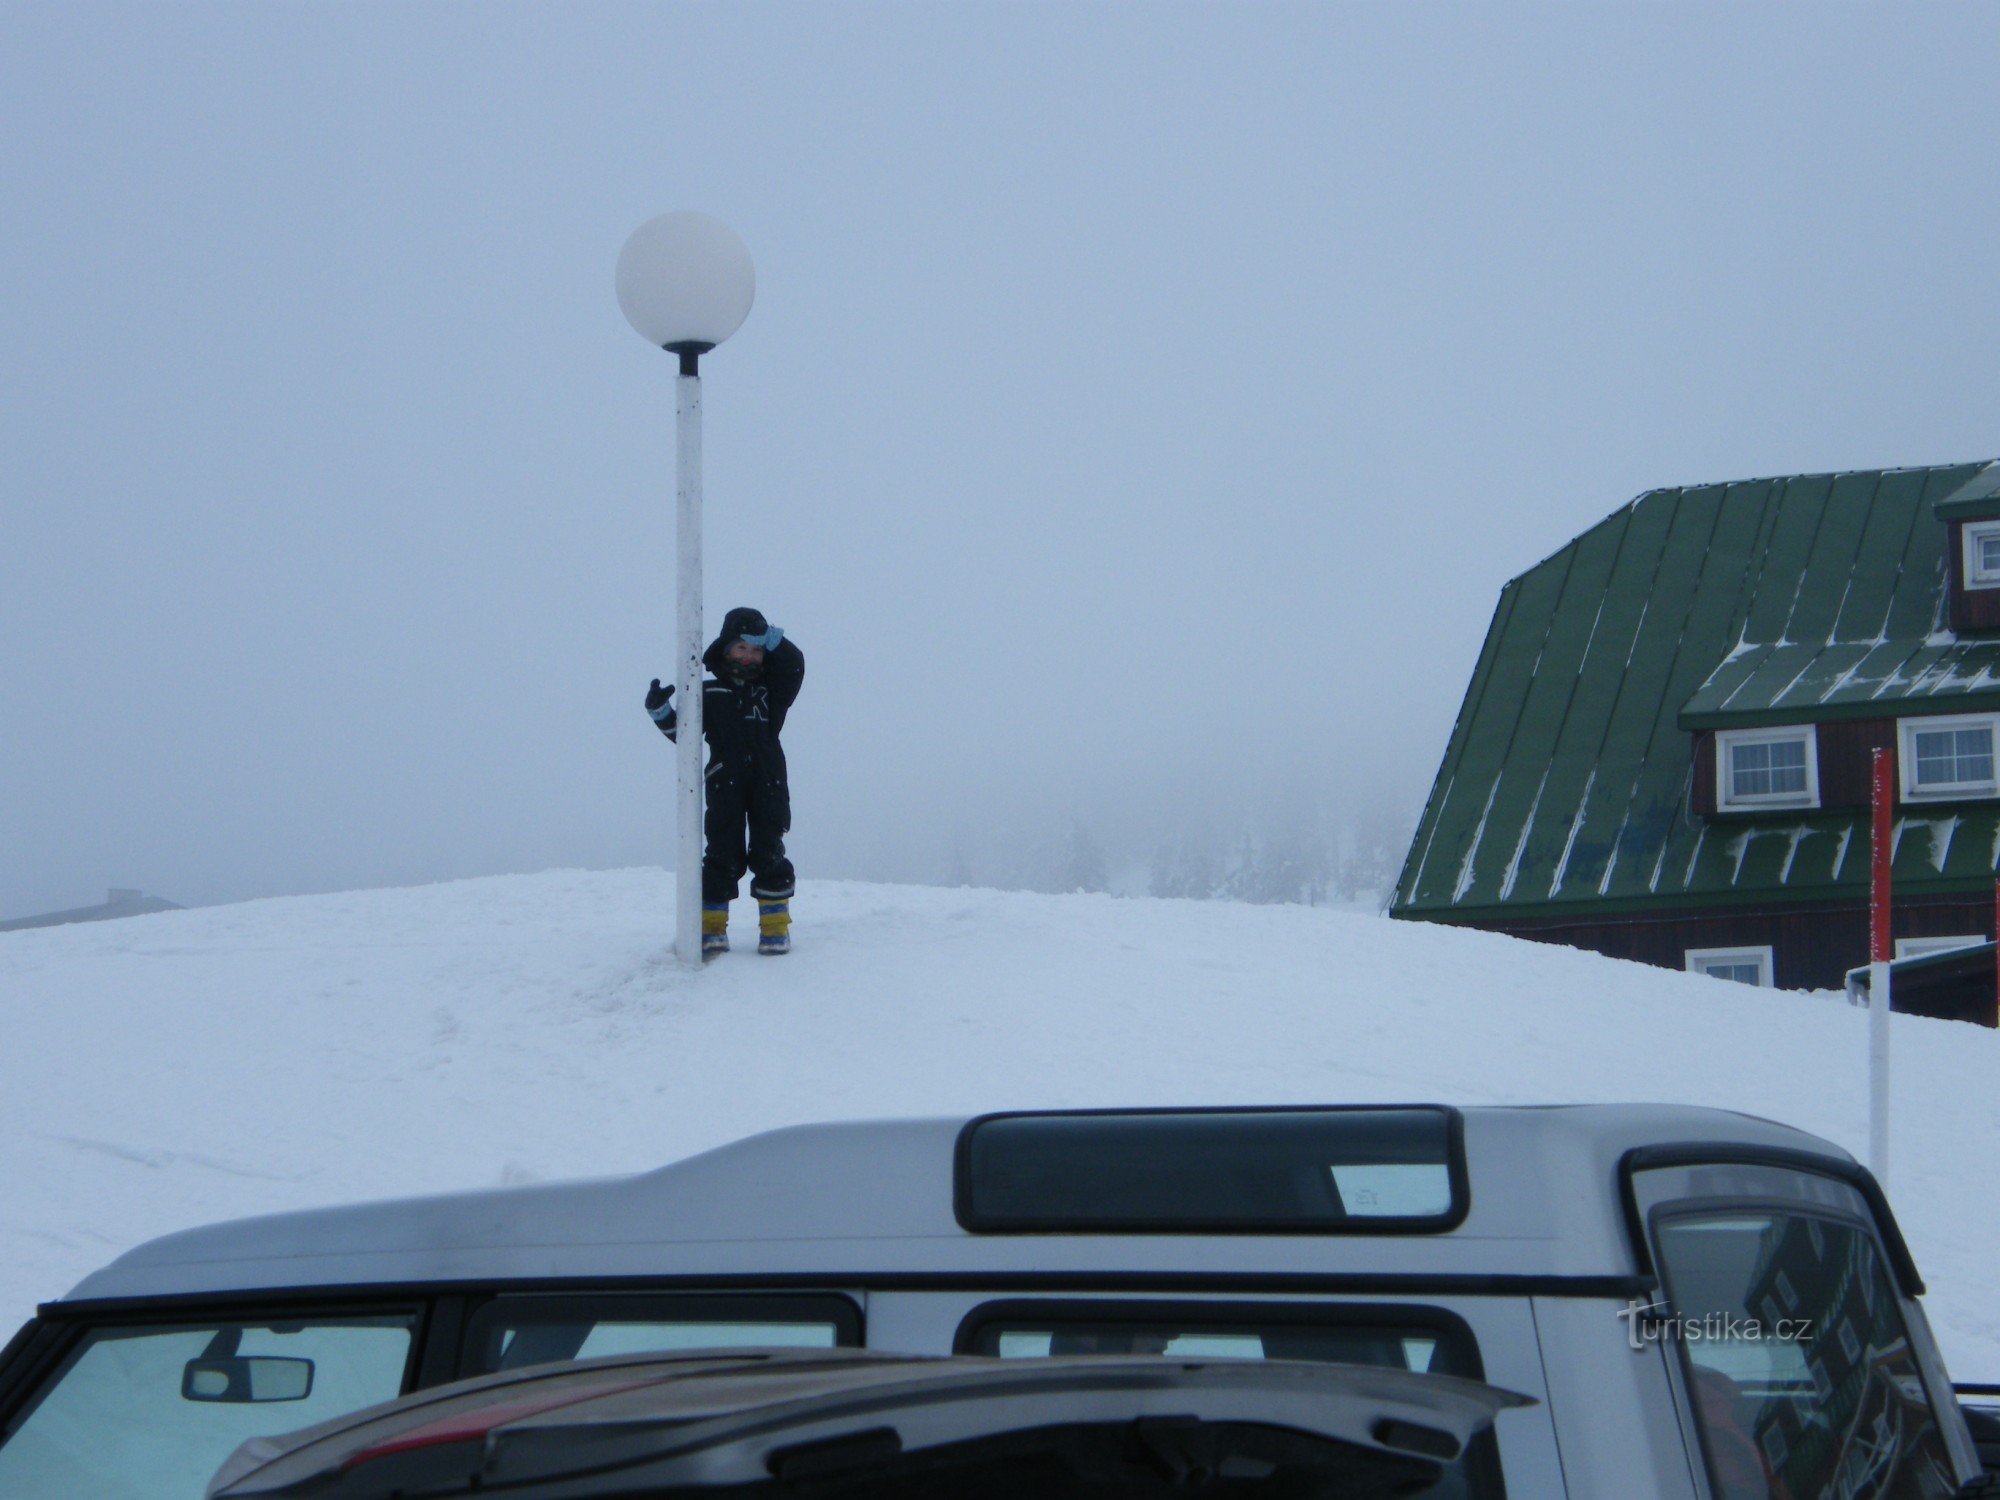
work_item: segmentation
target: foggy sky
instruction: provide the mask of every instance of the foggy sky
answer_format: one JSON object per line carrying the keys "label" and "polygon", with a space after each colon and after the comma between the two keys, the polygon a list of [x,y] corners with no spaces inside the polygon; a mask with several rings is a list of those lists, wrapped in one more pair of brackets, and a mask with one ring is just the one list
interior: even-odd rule
{"label": "foggy sky", "polygon": [[629,332],[611,294],[616,251],[641,219],[688,206],[730,221],[757,259],[759,300],[740,335],[706,361],[707,615],[754,603],[804,646],[808,680],[788,726],[800,876],[929,877],[1078,821],[1111,848],[1298,799],[1418,808],[1502,584],[1645,487],[1748,475],[1971,460],[1998,455],[1994,76],[2000,15],[1988,7],[1492,7],[1284,5],[4,4],[0,23],[0,916],[84,903],[127,884],[191,903],[542,868],[671,862],[671,755],[639,708],[648,678],[668,669],[673,618],[672,362]]}

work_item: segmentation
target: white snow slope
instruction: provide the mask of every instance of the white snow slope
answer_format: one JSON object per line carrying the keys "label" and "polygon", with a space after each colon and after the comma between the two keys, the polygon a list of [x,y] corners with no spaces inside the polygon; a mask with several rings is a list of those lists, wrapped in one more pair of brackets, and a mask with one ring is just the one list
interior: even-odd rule
{"label": "white snow slope", "polygon": [[[1764,992],[1502,937],[1307,908],[830,883],[809,884],[798,903],[797,951],[778,961],[740,949],[697,976],[671,959],[672,878],[643,871],[567,872],[244,904],[0,936],[0,1019],[5,1038],[0,1130],[0,1323],[11,1324],[138,1240],[204,1221],[317,1204],[498,1183],[641,1170],[764,1128],[818,1119],[1051,1106],[1183,1103],[1680,1101],[1741,1109],[1821,1132],[1859,1154],[1866,1146],[1865,1017],[1836,998]],[[2000,1322],[1988,1273],[2000,1226],[1990,1167],[2000,1140],[2000,1035],[1967,1025],[1896,1016],[1891,1196],[1932,1290],[1928,1305],[1957,1379],[2000,1378]],[[754,937],[747,902],[738,907],[739,944]]]}

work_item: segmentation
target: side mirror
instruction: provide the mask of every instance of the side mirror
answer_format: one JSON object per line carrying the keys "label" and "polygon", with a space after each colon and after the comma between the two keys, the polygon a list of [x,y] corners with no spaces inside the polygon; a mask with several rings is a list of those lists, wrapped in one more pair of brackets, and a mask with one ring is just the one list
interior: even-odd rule
{"label": "side mirror", "polygon": [[181,1395],[188,1401],[227,1403],[256,1403],[304,1400],[312,1390],[315,1366],[310,1359],[266,1356],[223,1356],[191,1359],[184,1368]]}

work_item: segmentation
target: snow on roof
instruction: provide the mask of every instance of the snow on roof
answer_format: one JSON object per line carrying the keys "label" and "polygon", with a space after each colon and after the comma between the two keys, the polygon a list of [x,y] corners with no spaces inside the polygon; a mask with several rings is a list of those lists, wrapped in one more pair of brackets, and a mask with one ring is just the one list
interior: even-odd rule
{"label": "snow on roof", "polygon": [[1844,718],[1880,718],[1909,710],[1915,702],[1934,701],[1955,711],[2000,708],[2000,641],[1927,638],[1753,647],[1722,662],[1682,708],[1678,722],[1686,729],[1742,727]]}

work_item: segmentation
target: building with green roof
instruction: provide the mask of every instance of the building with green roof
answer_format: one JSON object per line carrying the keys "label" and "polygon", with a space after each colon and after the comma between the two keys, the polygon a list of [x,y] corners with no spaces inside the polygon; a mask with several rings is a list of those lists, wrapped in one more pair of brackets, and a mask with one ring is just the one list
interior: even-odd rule
{"label": "building with green roof", "polygon": [[1756,480],[1648,491],[1505,586],[1391,904],[1392,916],[1475,926],[1785,988],[1839,988],[1847,970],[1866,961],[1869,766],[1874,748],[1894,751],[1898,775],[1893,864],[1899,954],[1992,939],[2000,837],[2000,461]]}

